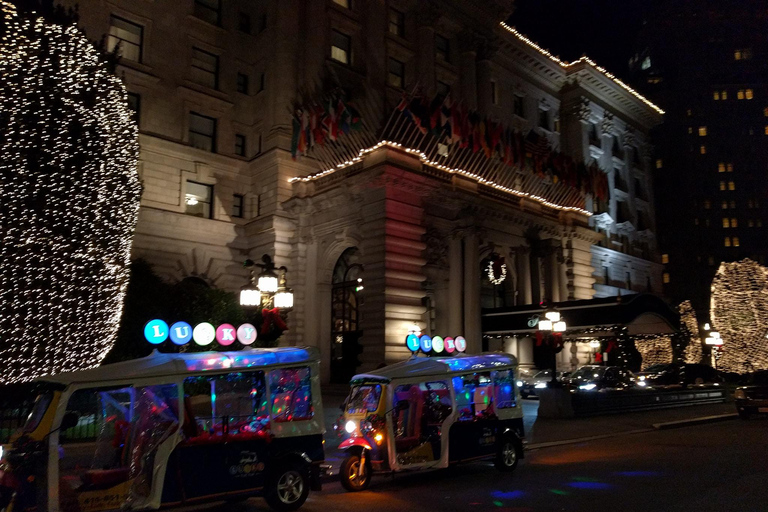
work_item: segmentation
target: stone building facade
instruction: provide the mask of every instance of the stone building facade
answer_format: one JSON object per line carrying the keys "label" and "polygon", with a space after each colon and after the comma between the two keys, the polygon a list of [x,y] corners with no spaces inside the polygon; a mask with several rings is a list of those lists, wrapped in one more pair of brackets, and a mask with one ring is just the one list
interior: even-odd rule
{"label": "stone building facade", "polygon": [[[661,292],[661,269],[656,254],[648,130],[662,120],[660,110],[587,59],[565,64],[503,23],[513,8],[511,0],[280,0],[160,0],[78,0],[81,25],[92,39],[106,34],[108,47],[119,43],[123,58],[119,67],[139,119],[141,152],[140,171],[144,189],[132,256],[147,259],[162,277],[173,282],[192,276],[234,292],[248,280],[241,261],[267,254],[289,269],[287,278],[297,297],[282,343],[319,346],[326,381],[409,356],[402,339],[414,325],[434,334],[466,336],[469,352],[482,350],[480,308],[582,299],[642,291]],[[609,179],[609,199],[599,202],[586,193],[579,208],[571,208],[512,187],[500,187],[497,177],[476,174],[471,167],[444,168],[401,143],[379,144],[382,131],[404,93],[418,90],[429,96],[448,92],[455,100],[524,134],[534,130],[554,149],[584,163],[596,162]],[[290,153],[295,106],[333,87],[359,102],[372,143],[362,138],[360,157],[328,172],[318,151],[296,159]],[[490,254],[504,258],[508,274],[503,283],[492,285],[484,268]]]}

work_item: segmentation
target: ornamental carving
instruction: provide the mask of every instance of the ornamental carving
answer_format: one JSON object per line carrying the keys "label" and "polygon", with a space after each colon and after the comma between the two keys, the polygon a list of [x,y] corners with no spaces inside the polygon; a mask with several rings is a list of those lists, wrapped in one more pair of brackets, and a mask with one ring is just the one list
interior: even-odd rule
{"label": "ornamental carving", "polygon": [[444,233],[433,227],[429,227],[423,237],[426,246],[425,253],[425,257],[428,265],[432,265],[441,268],[449,268],[449,249],[448,238]]}
{"label": "ornamental carving", "polygon": [[635,135],[633,131],[628,129],[629,130],[626,130],[624,134],[623,139],[624,146],[635,146],[637,140]]}
{"label": "ornamental carving", "polygon": [[601,129],[603,134],[613,134],[614,128],[614,117],[612,113],[605,111],[604,116],[600,124]]}

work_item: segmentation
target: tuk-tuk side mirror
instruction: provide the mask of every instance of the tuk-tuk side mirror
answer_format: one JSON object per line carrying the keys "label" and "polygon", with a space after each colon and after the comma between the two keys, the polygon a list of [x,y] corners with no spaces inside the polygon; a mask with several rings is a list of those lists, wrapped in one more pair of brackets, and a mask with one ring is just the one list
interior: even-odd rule
{"label": "tuk-tuk side mirror", "polygon": [[79,420],[79,416],[75,411],[66,412],[62,420],[60,428],[63,431],[71,428],[77,426]]}
{"label": "tuk-tuk side mirror", "polygon": [[399,400],[395,406],[395,410],[399,412],[402,411],[406,410],[410,407],[408,401],[403,400]]}

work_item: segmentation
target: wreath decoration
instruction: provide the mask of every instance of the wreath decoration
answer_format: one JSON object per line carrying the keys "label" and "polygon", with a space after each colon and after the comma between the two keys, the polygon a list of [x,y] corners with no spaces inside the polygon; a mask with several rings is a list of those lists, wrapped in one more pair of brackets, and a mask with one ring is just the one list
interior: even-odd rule
{"label": "wreath decoration", "polygon": [[506,279],[507,273],[507,268],[504,257],[497,257],[490,259],[486,268],[487,276],[490,282],[494,285],[499,285]]}

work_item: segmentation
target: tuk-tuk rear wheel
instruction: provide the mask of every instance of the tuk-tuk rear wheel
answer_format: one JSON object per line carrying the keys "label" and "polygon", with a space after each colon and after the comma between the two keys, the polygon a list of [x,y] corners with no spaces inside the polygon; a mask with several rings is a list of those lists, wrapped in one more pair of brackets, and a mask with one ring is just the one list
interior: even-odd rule
{"label": "tuk-tuk rear wheel", "polygon": [[263,496],[271,508],[280,512],[287,512],[296,510],[302,506],[309,494],[309,471],[305,464],[294,462],[286,462],[272,469],[267,480]]}
{"label": "tuk-tuk rear wheel", "polygon": [[361,464],[361,457],[360,453],[350,453],[342,463],[340,471],[340,482],[345,489],[352,492],[362,491],[368,488],[370,484],[372,468],[369,459],[365,460],[365,470],[363,475],[360,474]]}
{"label": "tuk-tuk rear wheel", "polygon": [[500,447],[499,448],[495,462],[495,467],[499,470],[505,472],[511,472],[516,468],[519,458],[518,443],[514,438],[508,437],[503,439]]}

